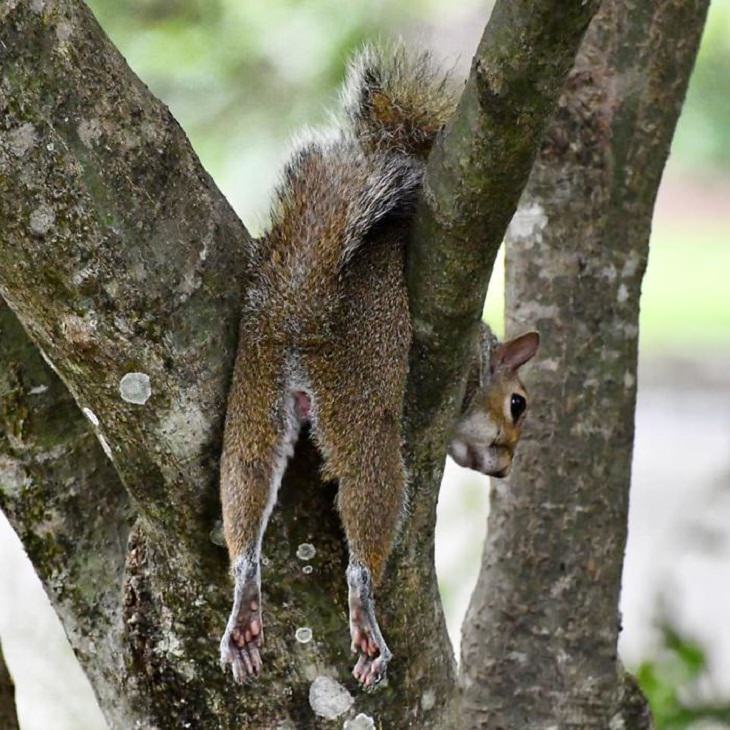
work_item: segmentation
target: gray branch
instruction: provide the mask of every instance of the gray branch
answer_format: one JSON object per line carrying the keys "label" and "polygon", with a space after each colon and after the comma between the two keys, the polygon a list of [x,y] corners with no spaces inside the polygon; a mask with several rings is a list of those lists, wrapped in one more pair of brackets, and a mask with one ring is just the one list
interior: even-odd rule
{"label": "gray branch", "polygon": [[462,654],[464,727],[649,727],[648,712],[626,682],[616,656],[620,619],[618,607],[626,534],[636,390],[639,295],[646,263],[653,205],[703,28],[709,0],[605,0],[583,44],[507,238],[507,288],[508,332],[535,326],[544,335],[541,356],[527,379],[533,402],[515,470],[507,483],[495,483],[482,567],[463,633]]}
{"label": "gray branch", "polygon": [[93,429],[77,407],[64,385],[43,359],[7,305],[0,298],[0,506],[14,526],[59,615],[69,639],[108,716],[127,713],[126,696],[118,694],[116,678],[122,671],[122,658],[118,651],[122,609],[120,600],[129,526],[134,515],[126,491],[94,435]]}
{"label": "gray branch", "polygon": [[[77,403],[89,411],[98,434],[141,512],[155,524],[174,529],[181,539],[196,539],[201,523],[215,512],[214,464],[220,437],[228,380],[235,347],[239,309],[251,248],[248,234],[200,164],[184,134],[163,104],[134,76],[81,1],[49,0],[45,4],[23,0],[0,7],[0,231],[0,292],[71,391]],[[127,383],[127,398],[119,391]]]}
{"label": "gray branch", "polygon": [[546,125],[551,116],[582,37],[601,0],[498,0],[472,63],[472,68],[454,119],[429,158],[423,194],[415,223],[408,261],[410,304],[414,327],[414,342],[411,360],[411,422],[420,431],[440,415],[452,421],[461,398],[466,361],[481,315],[493,262],[526,181]]}

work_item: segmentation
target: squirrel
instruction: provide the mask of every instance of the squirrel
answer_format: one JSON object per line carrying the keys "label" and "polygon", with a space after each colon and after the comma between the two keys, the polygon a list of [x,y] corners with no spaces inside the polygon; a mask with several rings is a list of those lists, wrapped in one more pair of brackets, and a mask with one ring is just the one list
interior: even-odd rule
{"label": "squirrel", "polygon": [[[270,226],[258,243],[255,278],[243,302],[239,342],[227,409],[220,473],[224,530],[235,584],[232,610],[221,644],[221,665],[230,665],[237,683],[260,675],[263,634],[260,579],[261,543],[279,486],[302,425],[306,423],[323,459],[324,478],[338,480],[337,506],[349,546],[347,580],[352,651],[360,654],[352,674],[367,689],[383,679],[391,654],[376,620],[374,596],[396,536],[406,500],[407,477],[401,450],[403,405],[412,332],[405,281],[405,248],[428,154],[437,136],[455,111],[456,99],[447,76],[434,67],[428,53],[413,54],[399,45],[384,49],[366,48],[351,63],[343,90],[345,118],[331,135],[314,135],[293,153],[274,196]],[[448,451],[458,464],[500,477],[507,474],[525,415],[527,395],[516,371],[535,354],[540,339],[534,331],[501,344],[483,324],[470,367],[462,413]]]}

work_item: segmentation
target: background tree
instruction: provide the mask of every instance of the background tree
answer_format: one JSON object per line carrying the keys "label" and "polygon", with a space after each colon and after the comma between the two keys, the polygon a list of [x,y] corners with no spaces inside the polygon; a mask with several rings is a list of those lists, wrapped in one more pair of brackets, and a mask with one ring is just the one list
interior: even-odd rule
{"label": "background tree", "polygon": [[519,332],[529,323],[545,335],[540,365],[532,370],[528,386],[535,404],[516,467],[508,480],[493,487],[489,528],[481,571],[466,623],[462,655],[465,674],[465,706],[472,726],[518,727],[529,726],[649,728],[649,718],[634,715],[621,726],[616,718],[636,711],[632,682],[625,684],[616,651],[621,622],[618,607],[627,524],[636,392],[639,297],[646,264],[654,202],[705,21],[709,1],[628,3],[623,0],[605,0],[584,41],[507,237],[507,330]]}
{"label": "background tree", "polygon": [[[316,484],[316,455],[303,443],[282,493],[283,506],[267,535],[270,583],[269,651],[274,665],[258,692],[242,695],[216,668],[214,642],[225,620],[228,595],[224,555],[209,538],[215,517],[215,466],[240,293],[247,279],[246,234],[199,166],[175,123],[134,79],[79,4],[60,2],[5,6],[2,19],[3,63],[15,70],[2,84],[3,119],[0,290],[74,395],[47,369],[7,308],[3,312],[4,418],[2,501],[57,606],[111,726],[234,726],[315,725],[307,694],[315,676],[347,677],[341,537],[332,508],[332,487]],[[412,368],[410,458],[417,500],[391,571],[392,601],[385,601],[386,624],[400,663],[386,692],[358,698],[356,707],[393,726],[442,726],[453,696],[453,667],[441,616],[432,562],[434,509],[446,435],[459,397],[465,345],[478,318],[493,257],[529,169],[545,123],[594,5],[499,3],[480,49],[456,121],[432,161],[410,268],[417,339]],[[295,552],[303,542],[316,545],[313,573],[302,573]],[[311,628],[313,640],[295,643],[296,628]]]}

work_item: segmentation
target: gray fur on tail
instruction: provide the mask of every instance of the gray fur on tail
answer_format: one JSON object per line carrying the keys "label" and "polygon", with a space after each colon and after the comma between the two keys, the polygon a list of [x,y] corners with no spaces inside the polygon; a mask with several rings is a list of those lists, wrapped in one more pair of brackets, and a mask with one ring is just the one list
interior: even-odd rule
{"label": "gray fur on tail", "polygon": [[343,91],[343,101],[348,120],[355,135],[365,150],[388,151],[426,158],[437,135],[452,116],[456,106],[457,96],[449,75],[437,66],[428,52],[408,50],[402,43],[393,43],[381,47],[367,46],[351,61]]}

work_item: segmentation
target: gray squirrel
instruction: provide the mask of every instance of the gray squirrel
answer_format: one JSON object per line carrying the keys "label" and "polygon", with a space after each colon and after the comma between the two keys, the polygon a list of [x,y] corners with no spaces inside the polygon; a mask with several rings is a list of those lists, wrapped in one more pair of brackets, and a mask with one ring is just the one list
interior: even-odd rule
{"label": "gray squirrel", "polygon": [[[374,596],[396,536],[405,501],[406,479],[402,453],[402,413],[412,331],[404,276],[405,247],[427,156],[435,139],[455,110],[456,97],[446,76],[433,66],[428,53],[412,54],[400,46],[364,49],[351,63],[343,92],[345,119],[330,136],[314,136],[291,156],[277,190],[269,229],[259,242],[256,276],[244,302],[238,351],[228,403],[221,466],[221,492],[224,528],[235,584],[232,611],[221,644],[221,664],[230,666],[238,683],[260,674],[263,636],[260,579],[261,543],[277,492],[302,424],[309,423],[313,440],[324,458],[324,477],[338,480],[337,508],[346,534],[350,557],[346,575],[349,592],[349,617],[352,651],[359,654],[353,674],[366,689],[376,685],[385,675],[391,655],[376,620]],[[461,415],[448,450],[458,464],[500,477],[509,470],[525,416],[527,394],[516,372],[536,351],[540,340],[534,331],[501,344],[484,324],[474,352]]]}

